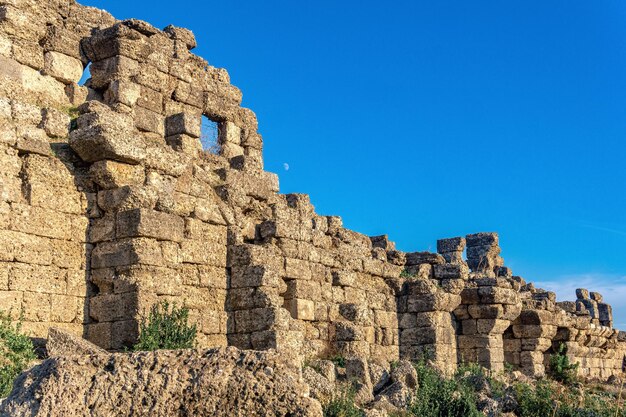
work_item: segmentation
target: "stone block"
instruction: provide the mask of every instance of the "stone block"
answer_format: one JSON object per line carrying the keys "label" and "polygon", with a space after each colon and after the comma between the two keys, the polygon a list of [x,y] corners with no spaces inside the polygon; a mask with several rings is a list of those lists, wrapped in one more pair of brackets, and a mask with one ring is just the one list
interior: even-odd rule
{"label": "stone block", "polygon": [[83,63],[78,59],[58,52],[50,51],[45,53],[44,58],[44,73],[51,76],[65,84],[76,83],[80,80],[83,74]]}
{"label": "stone block", "polygon": [[219,243],[198,241],[194,240],[184,239],[181,243],[181,254],[183,258],[183,262],[189,263],[218,266],[226,266],[227,261],[226,246]]}
{"label": "stone block", "polygon": [[189,155],[196,156],[198,152],[202,151],[202,145],[199,139],[193,136],[185,134],[175,134],[177,135],[167,136],[166,139],[167,144],[173,148],[176,151],[182,152]]}
{"label": "stone block", "polygon": [[315,304],[313,301],[309,300],[295,298],[295,299],[286,300],[285,305],[287,309],[290,313],[292,317],[299,320],[312,321],[315,319]]}
{"label": "stone block", "polygon": [[434,273],[434,277],[438,279],[458,279],[467,280],[469,276],[469,268],[464,264],[459,263],[453,264],[447,263],[445,264],[439,264],[433,265]]}
{"label": "stone block", "polygon": [[497,233],[489,232],[480,232],[482,233],[471,234],[466,236],[467,247],[486,246],[497,246],[499,241]]}
{"label": "stone block", "polygon": [[236,331],[239,333],[249,333],[268,330],[272,329],[276,326],[280,327],[281,324],[284,324],[285,317],[281,317],[281,308],[257,308],[247,310],[235,311],[233,315],[234,317]]}
{"label": "stone block", "polygon": [[197,43],[194,34],[189,30],[185,28],[181,28],[170,25],[162,30],[169,35],[171,39],[183,42],[189,51],[193,49],[197,46]]}
{"label": "stone block", "polygon": [[112,111],[102,104],[96,105],[88,101],[89,106],[82,106],[83,111],[87,111],[78,118],[78,128],[70,133],[69,143],[72,148],[84,161],[93,162],[107,159],[134,164],[142,162],[146,156],[146,146],[143,136],[135,133],[132,129],[134,125],[127,115],[123,115]]}
{"label": "stone block", "polygon": [[455,237],[453,238],[441,239],[437,241],[437,252],[441,254],[452,252],[461,252],[465,249],[466,241],[464,237]]}
{"label": "stone block", "polygon": [[151,209],[155,207],[159,196],[157,191],[154,187],[146,186],[124,186],[114,189],[98,191],[97,198],[99,207],[108,212],[128,210],[139,208],[146,208]]}
{"label": "stone block", "polygon": [[42,112],[42,119],[41,126],[49,137],[65,138],[69,135],[70,117],[67,113],[51,108],[45,108]]}
{"label": "stone block", "polygon": [[136,238],[109,242],[104,242],[97,244],[92,252],[91,263],[93,269],[132,265],[138,264],[158,266],[163,265],[163,257],[160,246],[158,241],[154,239],[142,238]]}
{"label": "stone block", "polygon": [[101,160],[92,164],[89,172],[94,182],[104,189],[110,189],[117,188],[129,185],[143,185],[145,178],[144,168],[139,165],[134,165],[108,160]]}
{"label": "stone block", "polygon": [[185,222],[181,217],[171,214],[141,208],[127,211],[118,212],[116,216],[116,238],[139,237],[146,237],[177,242],[181,242],[184,238],[184,234]]}
{"label": "stone block", "polygon": [[445,263],[445,260],[440,254],[428,252],[413,252],[406,254],[406,265],[410,266],[413,265],[417,265],[425,263],[433,265],[437,264],[441,264]]}
{"label": "stone block", "polygon": [[187,135],[196,138],[200,138],[201,134],[201,118],[197,115],[186,113],[180,113],[170,116],[166,120],[166,127],[165,132],[166,136],[181,135]]}
{"label": "stone block", "polygon": [[104,96],[106,102],[111,105],[118,103],[124,104],[129,107],[134,107],[141,96],[141,86],[131,81],[118,79],[111,82]]}
{"label": "stone block", "polygon": [[218,140],[221,145],[230,144],[240,146],[242,133],[241,128],[229,121],[226,121],[219,124],[219,133]]}
{"label": "stone block", "polygon": [[576,288],[576,296],[578,300],[586,300],[590,298],[589,295],[589,291],[586,289],[582,288],[578,288],[577,290]]}

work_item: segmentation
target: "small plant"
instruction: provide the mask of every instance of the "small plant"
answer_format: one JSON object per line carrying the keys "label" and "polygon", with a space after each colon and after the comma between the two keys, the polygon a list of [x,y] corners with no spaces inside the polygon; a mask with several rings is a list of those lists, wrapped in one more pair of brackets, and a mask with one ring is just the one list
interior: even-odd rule
{"label": "small plant", "polygon": [[364,417],[364,412],[355,405],[355,393],[353,388],[349,386],[345,386],[340,389],[338,393],[333,396],[327,403],[323,405],[323,417]]}
{"label": "small plant", "polygon": [[426,364],[426,361],[422,360],[415,365],[416,370],[418,374],[419,386],[411,403],[408,408],[409,415],[423,417],[444,417],[453,416],[478,417],[482,415],[478,410],[476,406],[476,396],[472,388],[461,380],[453,379],[446,379],[439,374],[436,370]]}
{"label": "small plant", "polygon": [[14,380],[36,357],[33,345],[29,337],[21,333],[21,323],[13,324],[8,314],[0,311],[0,398],[6,397],[10,392],[12,388]]}
{"label": "small plant", "polygon": [[549,369],[550,376],[557,381],[567,385],[576,382],[576,373],[579,363],[571,364],[567,355],[567,346],[562,342],[555,353],[550,356]]}
{"label": "small plant", "polygon": [[400,273],[400,277],[403,278],[415,278],[416,276],[416,274],[412,273],[407,269],[405,269]]}
{"label": "small plant", "polygon": [[339,355],[329,356],[328,360],[334,363],[336,367],[345,368],[345,359],[343,356]]}
{"label": "small plant", "polygon": [[178,307],[175,303],[171,305],[166,301],[162,301],[152,306],[147,318],[143,317],[140,324],[140,331],[138,343],[134,347],[134,351],[152,351],[160,349],[188,349],[194,347],[196,338],[197,330],[196,325],[189,325],[188,320],[189,310],[184,307]]}

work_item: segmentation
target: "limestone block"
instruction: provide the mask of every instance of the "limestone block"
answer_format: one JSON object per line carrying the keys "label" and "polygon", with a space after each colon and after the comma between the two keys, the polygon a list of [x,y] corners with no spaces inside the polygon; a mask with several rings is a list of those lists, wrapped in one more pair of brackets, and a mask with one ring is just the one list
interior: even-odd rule
{"label": "limestone block", "polygon": [[139,208],[146,208],[150,209],[154,208],[158,199],[158,195],[157,191],[154,187],[146,186],[122,186],[122,187],[109,190],[105,190],[99,191],[97,197],[98,205],[104,210],[108,212],[115,211],[129,210]]}
{"label": "limestone block", "polygon": [[235,311],[233,315],[234,317],[236,331],[240,333],[248,333],[269,330],[278,327],[284,327],[288,318],[281,314],[281,309],[288,315],[290,314],[281,308],[256,308],[247,310]]}
{"label": "limestone block", "polygon": [[601,303],[603,300],[603,298],[601,294],[597,292],[590,292],[590,298],[598,303]]}
{"label": "limestone block", "polygon": [[69,323],[75,321],[77,313],[77,305],[78,299],[73,296],[53,294],[50,296],[51,304],[50,321],[57,323]]}
{"label": "limestone block", "polygon": [[136,60],[123,56],[116,56],[97,61],[93,61],[90,68],[91,76],[91,87],[99,89],[107,87],[112,80],[119,79],[129,79],[134,76],[138,76],[141,74],[142,70]]}
{"label": "limestone block", "polygon": [[134,124],[136,128],[140,131],[145,132],[149,132],[154,133],[160,136],[165,136],[165,120],[163,116],[159,113],[137,106],[136,106],[134,110]]}
{"label": "limestone block", "polygon": [[311,271],[309,263],[305,261],[297,259],[289,258],[285,258],[285,273],[286,277],[294,279],[307,280],[311,279]]}
{"label": "limestone block", "polygon": [[145,237],[154,238],[160,240],[168,240],[176,242],[181,242],[184,237],[184,220],[178,216],[152,210],[139,208],[132,210],[118,212],[116,218],[116,238],[137,237]]}
{"label": "limestone block", "polygon": [[165,130],[166,136],[181,135],[187,135],[196,138],[200,138],[201,134],[201,118],[196,115],[185,113],[180,113],[170,116],[166,120],[166,128]]}
{"label": "limestone block", "polygon": [[439,264],[433,265],[434,273],[435,278],[440,279],[458,279],[467,280],[469,276],[469,269],[466,264],[457,263],[453,264],[447,263],[445,264]]}
{"label": "limestone block", "polygon": [[18,126],[16,133],[17,139],[15,146],[18,150],[24,153],[35,154],[46,156],[53,156],[48,138],[44,130],[30,126]]}
{"label": "limestone block", "polygon": [[183,262],[208,265],[221,266],[226,266],[226,246],[219,243],[210,242],[206,242],[184,239],[181,243],[181,253],[183,258]]}
{"label": "limestone block", "polygon": [[50,294],[37,292],[23,292],[22,307],[21,307],[24,317],[22,318],[26,321],[37,322],[50,322],[51,318],[51,303]]}
{"label": "limestone block", "polygon": [[79,226],[78,222],[74,222],[78,217],[69,214],[65,214],[45,208],[35,207],[14,203],[13,206],[13,217],[11,227],[12,230],[23,232],[28,234],[59,239],[85,241],[86,239],[86,221],[84,226]]}
{"label": "limestone block", "polygon": [[89,311],[90,317],[99,322],[110,322],[119,320],[130,319],[138,313],[138,293],[130,292],[132,293],[114,294],[99,294],[90,299]]}
{"label": "limestone block", "polygon": [[185,227],[185,237],[189,239],[215,242],[225,244],[227,243],[227,228],[222,226],[203,222],[199,220],[191,218],[184,219]]}
{"label": "limestone block", "polygon": [[164,263],[160,245],[155,239],[140,238],[98,243],[92,252],[91,260],[92,268],[94,269],[121,266],[138,264],[160,266]]}
{"label": "limestone block", "polygon": [[53,77],[63,83],[68,84],[79,81],[83,74],[83,65],[80,60],[58,52],[50,51],[45,53],[44,58],[44,73]]}
{"label": "limestone block", "polygon": [[91,177],[98,185],[104,189],[111,189],[131,185],[141,185],[144,183],[145,175],[143,167],[139,165],[132,165],[109,160],[101,160],[92,164],[89,171]]}
{"label": "limestone block", "polygon": [[54,78],[41,75],[38,71],[23,65],[11,59],[0,56],[0,96],[11,97],[15,96],[15,91],[19,91],[20,96],[29,101],[36,101],[44,105],[56,105],[65,106],[69,105],[69,100],[65,93],[65,86]]}
{"label": "limestone block", "polygon": [[77,191],[75,185],[70,188],[50,186],[46,183],[33,182],[27,184],[24,188],[29,202],[33,206],[49,209],[59,212],[79,215],[84,213],[83,206],[83,195]]}
{"label": "limestone block", "polygon": [[176,134],[171,136],[167,136],[166,139],[167,144],[177,151],[194,156],[196,156],[198,152],[202,150],[202,145],[199,139],[193,136],[185,134]]}
{"label": "limestone block", "polygon": [[52,108],[45,108],[42,112],[42,119],[41,126],[49,137],[65,138],[69,135],[70,117],[68,114]]}
{"label": "limestone block", "polygon": [[578,300],[585,300],[589,299],[589,291],[586,289],[582,288],[578,288],[577,290],[576,288],[576,295]]}
{"label": "limestone block", "polygon": [[453,238],[441,239],[437,241],[437,252],[441,254],[452,252],[461,252],[465,249],[466,241],[464,237],[455,237]]}
{"label": "limestone block", "polygon": [[478,287],[478,293],[479,299],[481,303],[490,304],[498,303],[499,304],[509,304],[513,305],[518,303],[518,299],[517,294],[515,291],[509,289],[497,287]]}
{"label": "limestone block", "polygon": [[466,236],[467,247],[486,246],[498,246],[498,234],[490,232],[480,232],[482,233],[471,234]]}
{"label": "limestone block", "polygon": [[2,310],[10,315],[14,319],[19,319],[21,315],[22,311],[23,292],[19,291],[8,291],[2,290],[0,293],[0,305],[2,305]]}
{"label": "limestone block", "polygon": [[132,122],[128,116],[113,112],[104,105],[88,102],[88,105],[81,106],[81,111],[86,112],[78,118],[78,128],[70,133],[69,143],[73,150],[84,160],[88,162],[94,162],[106,159],[129,163],[139,163],[146,157],[146,145],[142,135],[138,135],[132,131]]}
{"label": "limestone block", "polygon": [[292,317],[296,319],[301,320],[311,321],[315,319],[315,305],[313,301],[304,299],[294,298],[295,299],[286,300],[285,303],[286,307],[291,314]]}
{"label": "limestone block", "polygon": [[240,127],[229,121],[227,121],[219,124],[219,138],[218,136],[219,143],[223,145],[227,143],[233,144],[239,146],[241,145],[241,140],[242,132]]}
{"label": "limestone block", "polygon": [[232,288],[228,293],[228,307],[230,311],[243,310],[247,310],[253,308],[261,308],[278,307],[282,305],[283,301],[276,290],[273,291],[269,288],[241,287],[243,288]]}
{"label": "limestone block", "polygon": [[104,98],[107,103],[111,105],[118,103],[124,104],[129,107],[134,107],[137,103],[141,96],[141,86],[131,81],[120,79],[116,79],[110,83],[109,87],[105,93]]}
{"label": "limestone block", "polygon": [[72,170],[60,160],[57,158],[51,158],[38,155],[29,155],[24,158],[24,173],[28,182],[35,183],[48,184],[55,187],[72,189],[76,187],[76,179]]}
{"label": "limestone block", "polygon": [[314,301],[322,301],[322,296],[321,287],[319,282],[307,280],[289,279],[291,280],[286,280],[287,287],[287,291],[281,295],[287,300],[297,298],[302,299],[306,299]]}
{"label": "limestone block", "polygon": [[44,69],[44,51],[37,41],[17,38],[14,38],[11,46],[12,58],[20,63],[28,66],[38,71]]}
{"label": "limestone block", "polygon": [[197,45],[195,37],[191,31],[185,28],[181,28],[170,25],[162,30],[169,35],[171,39],[183,42],[189,50],[194,49]]}
{"label": "limestone block", "polygon": [[445,263],[444,258],[440,255],[435,253],[425,252],[414,252],[406,254],[406,265],[417,265],[427,263],[432,265],[437,264],[441,264]]}

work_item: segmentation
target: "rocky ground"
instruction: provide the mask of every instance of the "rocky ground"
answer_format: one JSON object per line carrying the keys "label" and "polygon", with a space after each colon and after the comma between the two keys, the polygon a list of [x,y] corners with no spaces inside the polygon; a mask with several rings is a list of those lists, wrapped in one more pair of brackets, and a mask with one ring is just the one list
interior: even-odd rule
{"label": "rocky ground", "polygon": [[427,361],[415,362],[405,361],[383,362],[337,356],[300,362],[286,354],[273,351],[245,351],[233,347],[204,350],[161,350],[153,352],[107,353],[88,342],[52,328],[47,341],[47,359],[34,365],[16,380],[11,394],[0,406],[0,416],[24,417],[89,416],[256,416],[393,417],[409,416],[432,417],[444,416],[563,417],[626,417],[626,409],[623,405],[623,379],[612,377],[608,381],[559,383],[551,378],[536,380],[511,369],[493,373],[477,365],[463,365],[455,374],[443,376]]}

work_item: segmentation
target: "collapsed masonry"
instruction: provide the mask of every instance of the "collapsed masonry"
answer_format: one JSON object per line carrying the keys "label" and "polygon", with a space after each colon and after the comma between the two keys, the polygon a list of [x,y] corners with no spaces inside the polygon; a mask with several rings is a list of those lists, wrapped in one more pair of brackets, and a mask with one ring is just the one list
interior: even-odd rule
{"label": "collapsed masonry", "polygon": [[[279,195],[276,175],[263,171],[262,142],[254,112],[241,107],[241,92],[229,83],[228,74],[189,52],[197,44],[191,31],[170,26],[161,31],[139,20],[117,21],[106,12],[63,0],[0,0],[0,309],[23,315],[25,330],[42,339],[52,325],[82,336],[109,350],[122,349],[136,340],[140,315],[157,300],[166,299],[186,305],[199,328],[201,347],[228,346],[260,350],[274,348],[300,359],[338,354],[384,361],[428,355],[443,371],[451,372],[460,360],[475,361],[497,371],[507,362],[532,375],[543,375],[548,356],[562,342],[583,376],[604,378],[623,373],[626,350],[626,334],[612,328],[611,309],[598,294],[579,289],[576,302],[556,302],[554,293],[535,288],[503,266],[496,233],[482,233],[438,241],[436,253],[398,251],[386,236],[370,237],[343,228],[339,217],[317,215],[306,194]],[[219,125],[219,152],[211,153],[201,149],[202,115]],[[92,77],[83,87],[77,84],[88,63]]]}

